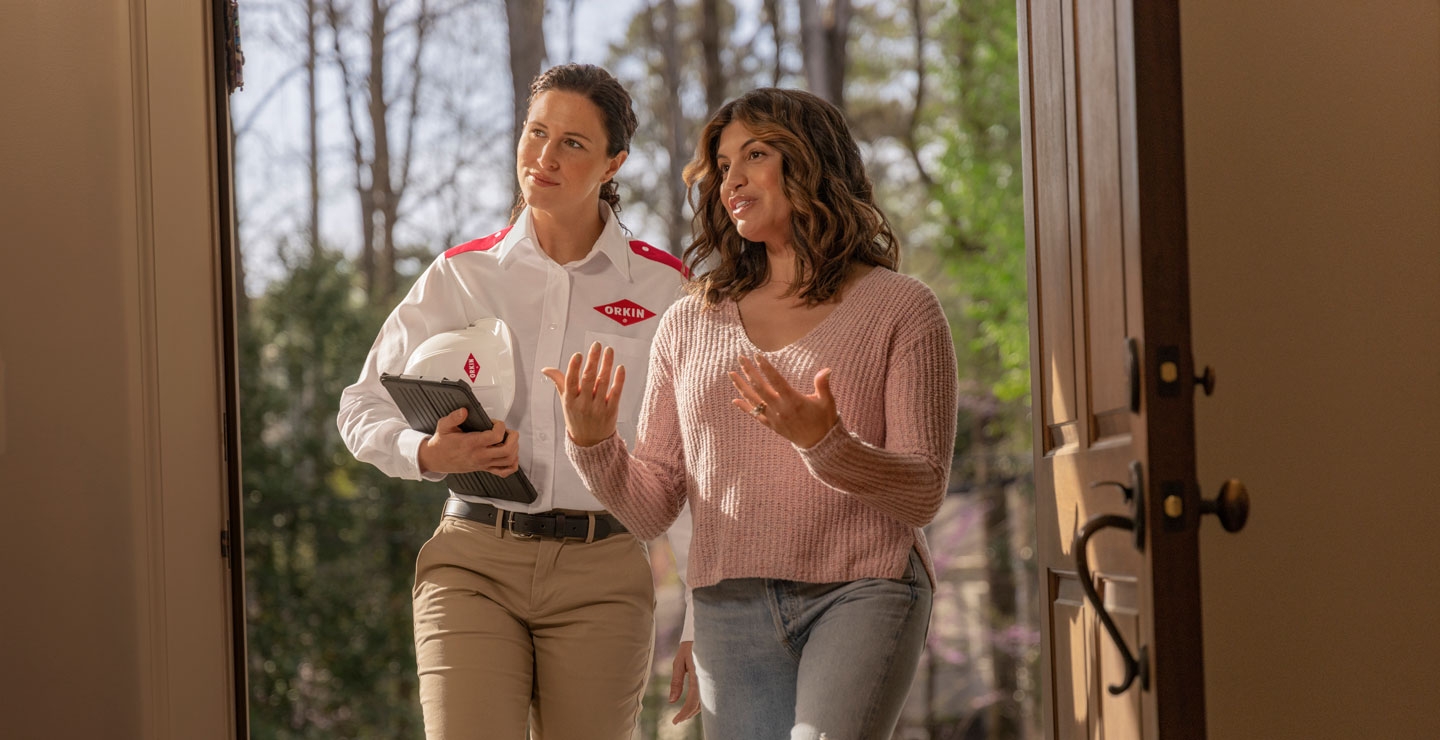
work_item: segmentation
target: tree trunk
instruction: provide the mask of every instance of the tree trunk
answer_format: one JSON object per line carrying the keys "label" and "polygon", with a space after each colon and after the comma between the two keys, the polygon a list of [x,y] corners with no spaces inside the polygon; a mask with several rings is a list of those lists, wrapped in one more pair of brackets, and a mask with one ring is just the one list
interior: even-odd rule
{"label": "tree trunk", "polygon": [[[701,21],[699,29],[703,63],[703,77],[707,107],[707,112],[712,114],[722,106],[725,101],[726,94],[723,71],[720,58],[720,37],[719,0],[701,0]],[[666,16],[673,10],[674,2],[669,2]]]}
{"label": "tree trunk", "polygon": [[391,239],[397,207],[392,189],[388,118],[388,102],[385,96],[385,58],[387,34],[386,24],[389,8],[379,0],[371,0],[371,13],[369,39],[370,65],[368,79],[368,108],[373,144],[373,157],[371,163],[371,183],[375,212],[381,216],[379,224],[373,219],[363,226],[374,231],[378,248],[375,268],[376,280],[374,297],[377,302],[389,303],[395,293],[395,248]]}
{"label": "tree trunk", "polygon": [[[661,71],[664,91],[664,111],[668,134],[665,144],[669,163],[669,175],[666,182],[667,199],[670,213],[667,222],[667,236],[670,252],[681,254],[688,223],[684,216],[685,204],[685,188],[683,182],[683,169],[689,154],[686,145],[686,125],[680,100],[680,53],[678,35],[678,12],[675,0],[661,0],[660,7],[664,26],[656,33],[653,13],[649,12],[652,30],[662,61]],[[711,92],[707,78],[707,98]]]}
{"label": "tree trunk", "polygon": [[782,51],[784,42],[783,23],[781,6],[778,0],[765,0],[764,7],[766,17],[771,29],[774,51],[772,86],[779,87],[783,74],[783,58]]}
{"label": "tree trunk", "polygon": [[[518,148],[519,138],[526,117],[530,84],[539,73],[546,54],[543,24],[544,12],[544,0],[505,0],[505,6],[508,25],[510,60],[514,106],[512,137],[512,151]],[[512,187],[518,191],[518,184],[512,167],[511,176]]]}
{"label": "tree trunk", "polygon": [[848,29],[852,13],[850,0],[834,0],[822,11],[817,0],[799,0],[802,48],[806,77],[809,90],[845,110],[843,94],[848,57],[847,53]]}
{"label": "tree trunk", "polygon": [[318,256],[321,249],[319,218],[319,174],[317,84],[317,33],[315,0],[305,0],[307,51],[305,62],[307,77],[307,121],[308,143],[309,207],[307,236],[310,241],[312,257]]}

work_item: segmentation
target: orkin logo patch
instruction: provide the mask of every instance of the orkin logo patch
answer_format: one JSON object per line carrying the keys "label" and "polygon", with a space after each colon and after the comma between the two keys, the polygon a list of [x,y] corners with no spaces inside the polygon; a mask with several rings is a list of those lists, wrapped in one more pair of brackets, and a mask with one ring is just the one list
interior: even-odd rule
{"label": "orkin logo patch", "polygon": [[638,323],[654,316],[653,312],[627,299],[624,299],[616,302],[594,307],[598,311],[624,326]]}
{"label": "orkin logo patch", "polygon": [[464,366],[465,371],[472,383],[474,382],[481,368],[480,364],[472,353],[469,356]]}

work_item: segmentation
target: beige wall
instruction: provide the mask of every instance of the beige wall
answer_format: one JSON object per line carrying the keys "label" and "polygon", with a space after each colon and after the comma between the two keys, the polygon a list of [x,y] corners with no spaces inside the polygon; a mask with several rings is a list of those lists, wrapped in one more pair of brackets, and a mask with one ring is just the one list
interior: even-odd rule
{"label": "beige wall", "polygon": [[[1440,705],[1434,699],[1440,647],[1433,573],[1440,562],[1440,484],[1431,470],[1440,404],[1440,2],[1420,0],[1379,3],[1198,0],[1183,5],[1195,352],[1220,373],[1217,395],[1197,402],[1201,481],[1211,494],[1225,476],[1243,478],[1255,495],[1251,523],[1236,537],[1207,522],[1203,560],[1210,737],[1220,740],[1440,736]],[[161,0],[8,0],[0,12],[0,255],[0,562],[7,585],[0,603],[0,664],[6,672],[0,722],[7,738],[221,738],[229,732],[224,573],[216,544],[222,500],[215,370],[213,219],[202,3]]]}
{"label": "beige wall", "polygon": [[0,601],[0,734],[7,738],[195,739],[228,737],[231,722],[225,566],[218,545],[223,498],[217,370],[213,127],[208,95],[208,22],[202,2],[164,0],[6,0],[0,8],[0,358],[0,560],[5,586]]}
{"label": "beige wall", "polygon": [[1197,400],[1200,481],[1208,496],[1229,476],[1247,483],[1254,499],[1248,528],[1228,536],[1212,520],[1202,537],[1207,705],[1212,740],[1440,737],[1440,597],[1440,478],[1434,470],[1440,433],[1440,3],[1434,0],[1328,1],[1198,0],[1182,3],[1193,327],[1196,362],[1217,368],[1217,395]]}

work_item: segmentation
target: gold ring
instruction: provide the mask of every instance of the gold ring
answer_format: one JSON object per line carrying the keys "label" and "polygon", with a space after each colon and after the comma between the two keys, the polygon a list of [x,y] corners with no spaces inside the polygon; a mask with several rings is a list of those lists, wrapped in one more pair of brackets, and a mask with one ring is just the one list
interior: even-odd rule
{"label": "gold ring", "polygon": [[758,418],[758,416],[766,411],[767,407],[766,402],[761,402],[752,408],[750,412],[751,415]]}

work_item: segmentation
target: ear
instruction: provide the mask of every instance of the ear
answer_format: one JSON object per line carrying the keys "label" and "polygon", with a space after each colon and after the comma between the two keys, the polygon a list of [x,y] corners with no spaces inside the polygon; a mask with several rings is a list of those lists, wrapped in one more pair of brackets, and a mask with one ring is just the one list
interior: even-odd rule
{"label": "ear", "polygon": [[601,183],[610,181],[618,171],[628,157],[628,151],[621,151],[614,157],[610,161],[606,171],[602,177]]}

